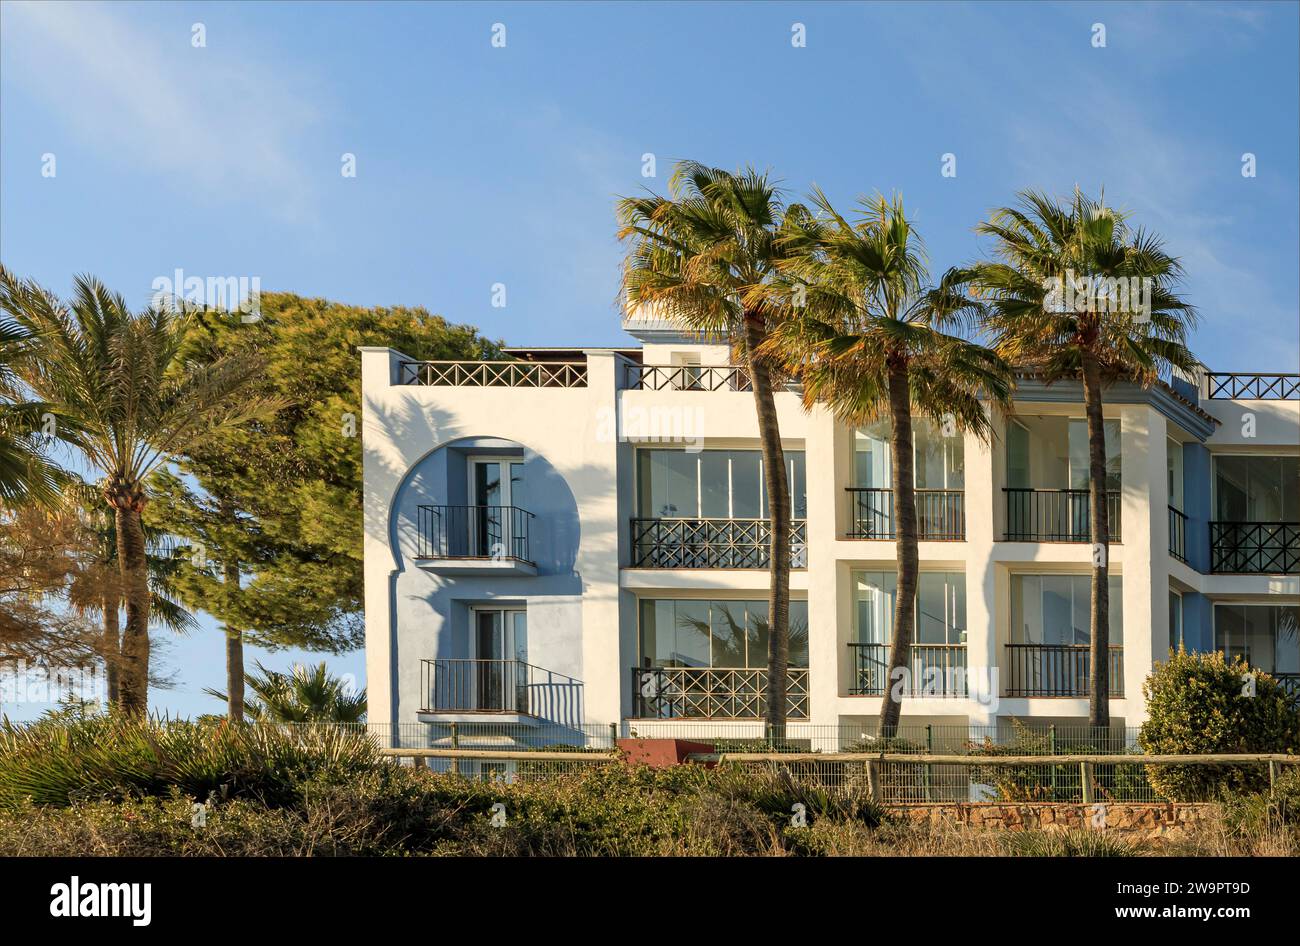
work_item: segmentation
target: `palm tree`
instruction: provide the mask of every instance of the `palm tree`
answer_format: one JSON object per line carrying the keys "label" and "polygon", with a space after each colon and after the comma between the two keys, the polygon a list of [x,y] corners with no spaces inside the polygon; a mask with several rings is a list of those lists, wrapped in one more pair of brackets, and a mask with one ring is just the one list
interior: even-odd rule
{"label": "palm tree", "polygon": [[126,618],[121,649],[121,705],[128,712],[142,715],[146,711],[149,674],[149,628],[151,599],[141,512],[147,501],[144,480],[174,454],[220,430],[279,406],[245,395],[263,369],[253,357],[228,357],[201,368],[183,364],[177,357],[192,316],[187,311],[170,307],[156,307],[134,314],[123,299],[89,276],[76,277],[74,296],[67,305],[32,281],[21,281],[0,266],[0,311],[6,311],[25,329],[39,337],[39,346],[30,362],[19,367],[19,376],[38,398],[49,403],[55,411],[76,419],[77,429],[63,434],[105,478],[103,494],[115,517],[117,552],[122,576]]}
{"label": "palm tree", "polygon": [[774,397],[773,365],[758,353],[781,314],[781,303],[769,292],[779,254],[775,236],[785,211],[781,194],[764,173],[748,168],[732,173],[688,160],[677,163],[669,183],[670,196],[649,195],[621,199],[618,204],[619,238],[632,246],[624,266],[623,295],[627,309],[649,308],[702,337],[725,339],[748,370],[756,408],[769,512],[769,617],[771,628],[765,716],[772,737],[783,737],[787,710],[791,505]]}
{"label": "palm tree", "polygon": [[[118,556],[116,518],[103,506],[102,490],[79,481],[64,495],[76,505],[78,516],[89,538],[86,546],[93,551],[78,567],[69,584],[67,593],[69,604],[80,614],[98,616],[103,625],[100,648],[105,667],[107,699],[111,707],[120,703],[120,668],[122,663],[120,619],[123,586]],[[142,522],[145,538],[148,581],[151,594],[150,619],[153,626],[161,626],[184,635],[197,626],[196,618],[180,603],[175,577],[181,565],[170,547],[166,530]]]}
{"label": "palm tree", "polygon": [[[1186,346],[1186,329],[1196,323],[1196,313],[1175,291],[1183,273],[1179,260],[1165,253],[1161,240],[1141,229],[1129,228],[1125,215],[1076,191],[1067,204],[1039,191],[1022,191],[1015,206],[998,209],[976,231],[993,238],[993,261],[978,262],[972,269],[973,286],[988,304],[985,326],[991,331],[996,349],[1019,369],[1032,370],[1048,384],[1065,380],[1082,382],[1089,448],[1089,529],[1093,552],[1091,580],[1090,725],[1109,727],[1109,652],[1108,591],[1109,526],[1105,489],[1106,455],[1103,416],[1103,388],[1121,378],[1149,386],[1172,368],[1190,372],[1196,362]],[[1079,280],[1086,281],[1083,301],[1069,300]],[[1131,292],[1117,293],[1132,286],[1142,298],[1139,305]]]}
{"label": "palm tree", "polygon": [[987,441],[992,429],[980,396],[1006,405],[1012,381],[1010,370],[997,355],[975,343],[943,331],[943,327],[969,325],[980,305],[965,294],[958,271],[948,272],[936,288],[929,285],[923,242],[905,215],[901,197],[860,199],[858,216],[852,223],[839,214],[819,189],[811,196],[819,214],[789,214],[779,240],[788,255],[781,263],[780,294],[804,298],[795,315],[779,324],[764,348],[784,360],[785,369],[802,381],[805,408],[821,402],[842,422],[860,426],[888,416],[891,422],[892,488],[897,580],[889,676],[878,727],[882,739],[895,736],[901,713],[902,682],[910,671],[919,568],[917,519],[914,490],[912,416],[916,412],[943,423],[952,433],[971,431]]}
{"label": "palm tree", "polygon": [[12,319],[0,317],[0,503],[10,506],[29,500],[47,504],[54,502],[67,479],[66,473],[50,462],[46,455],[46,440],[43,429],[48,418],[66,422],[67,418],[59,418],[50,410],[50,405],[25,399],[18,373],[19,366],[31,359],[37,340],[31,331]]}
{"label": "palm tree", "polygon": [[[288,674],[269,670],[257,662],[257,673],[247,675],[247,685],[260,700],[245,701],[244,714],[256,722],[278,722],[285,723],[308,722],[351,723],[364,721],[366,710],[366,690],[353,693],[346,679],[330,675],[324,661],[312,668],[296,663]],[[209,688],[204,692],[229,703],[228,694]]]}

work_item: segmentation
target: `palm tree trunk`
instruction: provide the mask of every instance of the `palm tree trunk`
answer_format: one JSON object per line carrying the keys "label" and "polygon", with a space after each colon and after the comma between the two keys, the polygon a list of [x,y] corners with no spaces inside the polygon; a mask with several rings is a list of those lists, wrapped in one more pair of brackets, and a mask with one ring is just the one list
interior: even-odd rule
{"label": "palm tree trunk", "polygon": [[762,313],[747,312],[744,323],[744,353],[755,400],[769,511],[770,540],[768,617],[769,633],[769,657],[766,708],[766,721],[771,738],[784,738],[787,710],[787,685],[788,681],[791,519],[791,504],[771,378],[767,366],[754,355],[767,333]]}
{"label": "palm tree trunk", "polygon": [[882,739],[896,736],[901,714],[903,692],[909,682],[911,648],[914,635],[915,603],[919,569],[918,533],[915,503],[910,392],[906,362],[899,358],[890,358],[888,383],[891,421],[893,519],[896,541],[896,592],[890,665],[882,707],[878,734]]}
{"label": "palm tree trunk", "polygon": [[[227,624],[225,628],[226,638],[226,660],[228,707],[228,718],[235,722],[242,722],[244,718],[244,705],[245,683],[242,631]],[[223,565],[223,582],[235,590],[239,587],[239,567],[236,563],[228,562]]]}
{"label": "palm tree trunk", "polygon": [[1109,599],[1108,576],[1109,537],[1106,483],[1106,452],[1100,370],[1095,359],[1085,354],[1082,367],[1084,395],[1089,447],[1089,500],[1092,559],[1090,608],[1091,641],[1090,646],[1091,685],[1089,699],[1089,725],[1096,728],[1109,728],[1109,626],[1108,617]]}
{"label": "palm tree trunk", "polygon": [[143,716],[147,711],[149,672],[149,639],[148,635],[150,604],[144,534],[141,518],[144,499],[140,486],[114,478],[106,492],[106,497],[115,512],[118,558],[121,571],[126,614],[126,623],[121,648],[120,692],[122,709],[128,714]]}
{"label": "palm tree trunk", "polygon": [[105,666],[106,698],[110,707],[116,707],[120,699],[120,664],[121,658],[120,643],[120,602],[116,590],[105,595],[102,604],[104,630],[101,640],[101,653]]}

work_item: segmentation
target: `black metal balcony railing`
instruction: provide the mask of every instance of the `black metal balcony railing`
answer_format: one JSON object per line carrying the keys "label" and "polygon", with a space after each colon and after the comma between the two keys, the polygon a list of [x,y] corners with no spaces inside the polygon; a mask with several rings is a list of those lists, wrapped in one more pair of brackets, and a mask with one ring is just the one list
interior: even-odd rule
{"label": "black metal balcony railing", "polygon": [[1168,506],[1168,530],[1169,552],[1176,559],[1186,564],[1188,560],[1186,556],[1186,536],[1187,516],[1179,510],[1172,506]]}
{"label": "black metal balcony railing", "polygon": [[1282,689],[1286,692],[1293,702],[1300,703],[1300,673],[1292,672],[1276,672],[1270,674],[1278,683]]}
{"label": "black metal balcony railing", "polygon": [[445,558],[498,560],[513,559],[531,563],[529,534],[532,514],[515,506],[461,505],[420,505],[418,509],[418,532],[417,559]]}
{"label": "black metal balcony railing", "polygon": [[467,361],[404,361],[399,363],[398,385],[478,387],[565,388],[587,387],[587,366],[585,362]]}
{"label": "black metal balcony railing", "polygon": [[[915,495],[919,539],[924,540],[964,540],[964,492],[959,490],[917,489]],[[895,539],[892,489],[849,487],[847,491],[851,501],[849,538],[882,539]]]}
{"label": "black metal balcony railing", "polygon": [[[1089,695],[1091,680],[1090,668],[1091,662],[1090,647],[1085,645],[1030,644],[1007,644],[1007,676],[1006,697],[1085,697]],[[1120,698],[1124,696],[1122,645],[1111,645],[1109,659],[1109,692],[1111,697]]]}
{"label": "black metal balcony railing", "polygon": [[512,713],[559,720],[572,715],[572,708],[581,706],[581,682],[571,677],[513,659],[454,659],[426,659],[421,661],[422,680],[421,689],[425,703],[420,711],[426,713]]}
{"label": "black metal balcony railing", "polygon": [[1211,573],[1263,574],[1295,574],[1300,572],[1300,522],[1231,522],[1211,521],[1210,526],[1211,560]]}
{"label": "black metal balcony railing", "polygon": [[[907,696],[932,697],[963,697],[967,695],[967,657],[965,644],[913,644],[911,651],[910,674],[903,682],[903,694]],[[850,695],[882,696],[890,686],[889,673],[892,644],[851,642],[849,646],[854,660],[854,679]]]}
{"label": "black metal balcony railing", "polygon": [[[768,568],[771,531],[768,519],[633,518],[631,522],[632,567],[663,568]],[[806,521],[794,520],[791,530],[791,565],[796,568],[806,567]]]}
{"label": "black metal balcony railing", "polygon": [[713,391],[751,391],[752,385],[748,370],[742,366],[733,365],[719,366],[686,365],[671,366],[627,365],[627,387],[631,389],[648,390]]}
{"label": "black metal balcony railing", "polygon": [[[658,719],[764,719],[766,711],[767,668],[632,667],[632,690],[635,717]],[[787,716],[791,719],[808,719],[809,670],[803,668],[789,668],[787,680]]]}
{"label": "black metal balcony railing", "polygon": [[1209,399],[1260,399],[1293,400],[1300,399],[1300,374],[1290,373],[1207,373]]}
{"label": "black metal balcony railing", "polygon": [[[1004,488],[1007,510],[1005,541],[1039,541],[1084,542],[1090,541],[1090,495],[1088,489],[1056,489]],[[1121,541],[1120,494],[1119,490],[1107,490],[1107,501],[1109,538],[1112,543]]]}

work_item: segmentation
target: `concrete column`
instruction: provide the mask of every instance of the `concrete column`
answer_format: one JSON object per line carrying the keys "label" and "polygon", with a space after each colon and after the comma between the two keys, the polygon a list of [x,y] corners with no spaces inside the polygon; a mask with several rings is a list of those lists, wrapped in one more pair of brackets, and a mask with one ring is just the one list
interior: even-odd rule
{"label": "concrete column", "polygon": [[618,428],[616,422],[619,357],[611,351],[592,350],[587,352],[588,415],[585,419],[587,448],[576,451],[583,469],[575,478],[575,488],[582,489],[579,507],[581,533],[575,569],[582,579],[582,673],[586,722],[593,724],[619,723],[622,718],[622,689],[630,684],[632,658],[623,653],[626,623],[621,620],[619,587],[621,552],[620,537],[626,526],[619,514],[620,474]]}
{"label": "concrete column", "polygon": [[[1168,628],[1167,476],[1165,447],[1167,432],[1165,417],[1146,404],[1125,406],[1121,413],[1121,440],[1123,493],[1121,505],[1124,648],[1123,659],[1127,725],[1139,725],[1146,717],[1142,688],[1157,655],[1163,658],[1167,650]],[[1112,563],[1121,550],[1112,547]]]}
{"label": "concrete column", "polygon": [[851,622],[841,622],[841,606],[846,595],[851,598],[852,588],[842,595],[838,580],[835,544],[842,531],[840,513],[844,508],[844,487],[850,483],[851,431],[839,424],[823,408],[816,408],[808,420],[805,456],[807,488],[807,540],[810,696],[810,722],[817,726],[834,726],[839,722],[836,705],[841,688],[843,664],[849,660],[847,642],[851,634]]}
{"label": "concrete column", "polygon": [[968,691],[972,696],[985,695],[994,701],[984,712],[970,716],[971,726],[991,725],[996,720],[996,701],[1001,695],[1001,687],[996,600],[997,565],[993,561],[994,541],[1000,533],[1000,523],[996,521],[998,477],[996,471],[995,454],[1002,446],[1005,433],[1001,420],[994,415],[995,438],[988,445],[973,434],[967,434],[965,440],[965,474],[964,497],[966,544],[966,590]]}

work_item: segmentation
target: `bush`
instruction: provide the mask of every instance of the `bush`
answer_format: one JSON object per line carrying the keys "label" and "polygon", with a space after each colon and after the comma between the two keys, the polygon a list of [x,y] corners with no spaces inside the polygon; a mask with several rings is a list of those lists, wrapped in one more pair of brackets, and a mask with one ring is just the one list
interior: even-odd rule
{"label": "bush", "polygon": [[[1300,749],[1300,711],[1273,677],[1252,669],[1240,658],[1227,665],[1222,653],[1190,654],[1181,650],[1171,654],[1168,662],[1158,664],[1143,686],[1150,716],[1141,728],[1138,743],[1145,753],[1158,754],[1244,753],[1292,753]],[[1263,766],[1149,766],[1148,778],[1160,795],[1175,801],[1213,800],[1229,793],[1254,793],[1267,789],[1267,769]],[[1254,695],[1247,689],[1247,675],[1254,673]]]}
{"label": "bush", "polygon": [[27,725],[0,722],[0,806],[10,806],[28,799],[35,804],[65,806],[81,800],[168,796],[173,788],[187,796],[204,799],[214,792],[226,797],[253,797],[272,807],[296,803],[302,782],[315,778],[343,779],[371,768],[380,760],[375,746],[363,733],[332,727],[274,727],[202,722],[146,720],[104,715],[71,720],[48,719]]}

